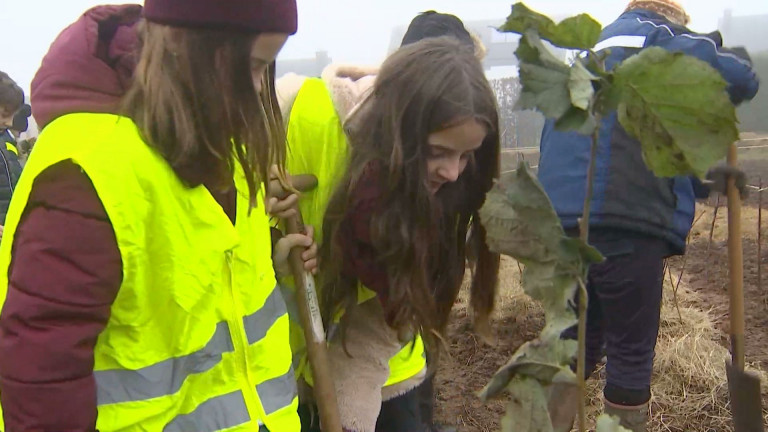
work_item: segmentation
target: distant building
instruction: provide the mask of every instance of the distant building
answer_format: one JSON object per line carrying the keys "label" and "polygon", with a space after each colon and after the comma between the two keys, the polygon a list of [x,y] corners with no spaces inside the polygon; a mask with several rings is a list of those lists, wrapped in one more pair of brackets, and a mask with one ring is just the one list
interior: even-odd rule
{"label": "distant building", "polygon": [[[504,20],[495,19],[489,20],[465,21],[465,26],[482,40],[487,52],[483,64],[487,72],[496,67],[517,66],[517,60],[514,54],[518,44],[519,34],[497,32],[496,28],[502,25]],[[278,77],[290,72],[306,76],[319,76],[324,68],[330,64],[332,60],[327,51],[318,51],[314,58],[277,60],[277,73]],[[392,30],[388,54],[393,52],[399,47],[408,25],[402,25],[396,27]],[[549,46],[555,55],[565,60],[567,51]],[[557,22],[566,16],[554,16]]]}
{"label": "distant building", "polygon": [[[503,24],[503,20],[483,20],[481,21],[465,21],[465,25],[469,30],[480,38],[485,46],[487,51],[486,57],[483,63],[486,70],[500,66],[513,66],[517,64],[514,54],[520,36],[513,34],[496,32],[495,28]],[[399,47],[407,29],[407,25],[401,25],[393,29],[388,52],[392,53]]]}
{"label": "distant building", "polygon": [[764,51],[768,51],[768,14],[744,16],[733,16],[732,10],[727,9],[719,22],[718,28],[723,36],[724,43],[725,47],[744,46],[752,54]]}
{"label": "distant building", "polygon": [[[464,21],[465,27],[480,38],[485,46],[487,51],[486,56],[483,62],[484,68],[488,71],[495,67],[517,66],[517,60],[514,53],[517,48],[519,39],[519,35],[512,33],[505,33],[495,30],[504,23],[503,19],[488,20]],[[389,47],[389,53],[393,52],[398,48],[407,29],[407,25],[401,25],[393,29]],[[550,47],[555,55],[565,60],[566,56],[566,51],[561,49],[556,49]],[[556,16],[553,18],[556,22],[567,17],[566,16]]]}
{"label": "distant building", "polygon": [[319,77],[325,67],[329,65],[332,60],[328,55],[327,51],[318,51],[314,58],[304,59],[292,59],[278,60],[276,64],[276,72],[277,78],[290,72],[305,76],[314,77]]}

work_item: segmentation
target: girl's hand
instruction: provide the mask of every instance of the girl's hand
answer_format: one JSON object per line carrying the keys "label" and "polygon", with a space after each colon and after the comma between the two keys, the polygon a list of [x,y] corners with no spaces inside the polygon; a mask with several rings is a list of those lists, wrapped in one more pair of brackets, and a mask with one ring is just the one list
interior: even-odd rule
{"label": "girl's hand", "polygon": [[[271,197],[267,200],[266,205],[267,212],[273,217],[284,219],[295,216],[297,213],[297,207],[299,198],[297,194],[292,194],[281,200],[276,197]],[[279,172],[277,165],[273,165],[270,170],[270,181],[278,178]]]}
{"label": "girl's hand", "polygon": [[317,254],[318,250],[317,245],[313,239],[314,229],[310,226],[306,226],[307,234],[288,234],[278,240],[274,248],[273,261],[275,270],[278,276],[282,277],[290,275],[291,270],[288,258],[291,250],[295,247],[301,247],[306,249],[302,253],[301,257],[304,263],[304,270],[311,272],[312,274],[316,274],[317,270]]}
{"label": "girl's hand", "polygon": [[266,204],[267,210],[270,216],[284,219],[292,217],[297,215],[298,195],[292,194],[280,201],[278,198],[274,197],[269,198]]}

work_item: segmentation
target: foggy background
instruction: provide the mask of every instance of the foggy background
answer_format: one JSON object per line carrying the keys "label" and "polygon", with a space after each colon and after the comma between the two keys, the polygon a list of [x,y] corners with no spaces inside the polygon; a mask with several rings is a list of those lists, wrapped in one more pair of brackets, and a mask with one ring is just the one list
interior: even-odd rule
{"label": "foggy background", "polygon": [[[278,60],[278,73],[293,72],[316,76],[331,62],[378,65],[398,45],[408,23],[420,12],[432,9],[459,16],[470,30],[481,37],[488,50],[485,67],[500,100],[500,107],[509,127],[516,126],[515,138],[505,137],[505,146],[538,146],[536,133],[520,129],[540,127],[536,115],[510,112],[518,87],[515,79],[514,52],[517,36],[497,32],[492,28],[503,23],[514,0],[298,0],[299,18],[299,32],[289,39]],[[126,2],[89,0],[36,0],[22,1],[0,0],[4,44],[0,56],[0,70],[9,74],[29,95],[29,84],[50,44],[61,30],[74,21],[88,8],[100,4]],[[716,0],[682,0],[683,5],[692,19],[690,29],[704,33],[718,29],[723,33],[725,46],[744,46],[749,50],[761,76],[768,77],[768,0],[742,0],[735,2]],[[605,26],[619,16],[629,2],[622,0],[599,1],[593,0],[528,0],[527,5],[558,20],[582,12],[588,13]],[[768,131],[768,90],[763,90],[756,100],[740,109],[743,130]],[[32,124],[28,136],[37,135]]]}

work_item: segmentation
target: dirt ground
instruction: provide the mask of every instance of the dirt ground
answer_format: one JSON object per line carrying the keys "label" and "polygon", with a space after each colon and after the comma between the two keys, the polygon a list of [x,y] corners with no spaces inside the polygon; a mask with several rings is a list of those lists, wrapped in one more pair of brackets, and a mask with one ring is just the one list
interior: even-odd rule
{"label": "dirt ground", "polygon": [[[692,230],[686,259],[678,257],[671,260],[671,265],[678,272],[673,274],[678,277],[685,262],[684,279],[693,290],[699,293],[702,300],[701,309],[712,310],[718,328],[723,332],[723,344],[728,345],[728,289],[729,283],[727,245],[727,210],[724,199],[719,200],[720,206],[713,226],[713,218],[718,200],[712,197],[708,202],[697,209],[698,214],[703,214]],[[744,284],[746,323],[746,358],[764,370],[768,370],[768,292],[765,287],[768,276],[768,253],[764,236],[768,223],[763,219],[761,259],[758,263],[757,223],[758,219],[758,193],[752,190],[742,210],[742,236],[744,267]],[[748,184],[758,185],[760,177],[768,184],[768,148],[740,151],[741,165],[748,175]],[[762,207],[767,208],[768,193],[764,192]],[[758,269],[762,270],[762,286],[758,286]],[[713,239],[710,245],[710,233]]]}
{"label": "dirt ground", "polygon": [[493,322],[497,345],[492,347],[475,337],[470,328],[471,318],[467,315],[466,298],[461,298],[455,310],[449,331],[450,357],[443,359],[436,379],[437,389],[436,417],[445,424],[458,426],[461,432],[498,431],[498,423],[505,411],[505,401],[499,400],[483,403],[476,395],[500,366],[504,364],[521,344],[536,337],[543,327],[544,321],[540,311],[525,298],[519,288],[520,274],[514,260],[504,258],[502,264],[502,276],[500,282],[501,295],[497,307],[498,313]]}
{"label": "dirt ground", "polygon": [[[513,260],[504,260],[502,267],[500,299],[494,324],[497,334],[497,345],[493,347],[484,344],[473,335],[470,329],[465,300],[461,299],[455,310],[449,334],[451,357],[443,360],[437,379],[437,418],[443,423],[457,426],[461,432],[499,431],[499,421],[504,411],[503,401],[493,401],[485,405],[475,396],[492,375],[510,356],[520,344],[535,337],[544,324],[538,309],[518,294],[509,295],[519,283],[519,272]],[[669,269],[674,284],[682,273],[683,282],[698,295],[698,308],[710,311],[721,334],[721,344],[728,347],[728,302],[727,213],[723,199],[718,210],[711,244],[709,240],[716,200],[712,199],[697,207],[697,214],[701,214],[692,232],[686,257],[677,257],[670,260]],[[763,250],[760,265],[763,273],[763,287],[758,286],[757,230],[758,196],[754,191],[745,204],[742,214],[742,233],[744,256],[744,282],[746,310],[746,333],[747,361],[764,370],[768,370],[768,293],[765,279],[768,279],[768,251]],[[768,149],[750,149],[740,151],[741,165],[748,175],[750,184],[757,185],[760,177],[768,184]],[[763,249],[768,246],[763,238]]]}

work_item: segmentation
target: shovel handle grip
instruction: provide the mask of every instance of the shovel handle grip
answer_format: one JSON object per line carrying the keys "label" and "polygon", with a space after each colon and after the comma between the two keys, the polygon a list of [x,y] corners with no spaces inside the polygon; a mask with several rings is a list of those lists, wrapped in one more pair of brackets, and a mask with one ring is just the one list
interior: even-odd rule
{"label": "shovel handle grip", "polygon": [[[318,183],[318,179],[313,174],[303,174],[299,175],[289,175],[286,180],[297,192],[305,192],[310,191],[317,187]],[[268,196],[283,199],[290,195],[293,191],[285,189],[278,179],[271,179],[268,185]]]}

